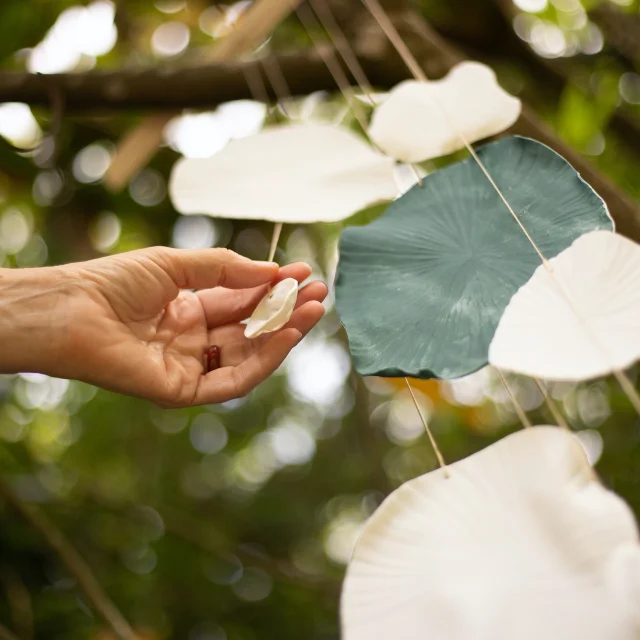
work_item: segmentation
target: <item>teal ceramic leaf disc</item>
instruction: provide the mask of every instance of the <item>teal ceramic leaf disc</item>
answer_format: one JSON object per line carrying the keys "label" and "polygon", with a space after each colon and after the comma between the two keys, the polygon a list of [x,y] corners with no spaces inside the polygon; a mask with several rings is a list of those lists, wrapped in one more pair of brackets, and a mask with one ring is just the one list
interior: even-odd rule
{"label": "teal ceramic leaf disc", "polygon": [[[339,316],[347,331],[351,353],[357,370],[364,375],[458,378],[487,365],[488,348],[500,318],[512,296],[527,282],[542,261],[475,161],[470,158],[433,173],[389,206],[382,216],[367,226],[346,228],[340,239],[340,259],[336,283],[336,303]],[[604,202],[563,158],[538,141],[512,136],[477,149],[478,155],[544,256],[552,259],[582,234],[597,229],[614,229]]]}

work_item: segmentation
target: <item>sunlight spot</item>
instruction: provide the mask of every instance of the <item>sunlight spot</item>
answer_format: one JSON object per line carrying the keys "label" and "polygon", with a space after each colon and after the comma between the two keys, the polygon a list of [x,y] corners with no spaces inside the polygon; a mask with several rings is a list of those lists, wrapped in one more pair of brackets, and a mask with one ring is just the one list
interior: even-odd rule
{"label": "sunlight spot", "polygon": [[162,57],[170,57],[175,56],[181,53],[187,48],[190,38],[190,31],[185,23],[177,21],[172,21],[160,25],[154,32],[152,38],[152,48],[155,54]]}
{"label": "sunlight spot", "polygon": [[30,148],[38,144],[42,136],[42,132],[28,105],[21,103],[4,103],[0,105],[0,134],[16,147],[23,148]]}

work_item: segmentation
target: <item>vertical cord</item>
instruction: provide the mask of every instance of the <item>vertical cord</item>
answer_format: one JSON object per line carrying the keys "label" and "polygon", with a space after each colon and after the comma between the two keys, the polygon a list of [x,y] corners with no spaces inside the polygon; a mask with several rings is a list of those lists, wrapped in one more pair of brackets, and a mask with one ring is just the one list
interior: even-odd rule
{"label": "vertical cord", "polygon": [[[417,80],[427,83],[428,79],[415,57],[411,52],[381,5],[378,0],[362,0],[366,7],[377,22],[406,65]],[[530,235],[500,189],[495,182],[471,145],[452,119],[436,95],[432,95],[432,99],[453,131],[454,131],[497,193],[524,234],[540,258],[543,264],[548,271],[552,272],[552,267]]]}
{"label": "vertical cord", "polygon": [[[453,121],[436,96],[432,96],[434,101],[440,110],[450,126],[458,136],[501,199],[540,258],[543,265],[559,288],[563,296],[605,360],[611,361],[610,355],[590,326],[587,319],[577,307],[571,295],[556,276],[551,265],[534,241],[475,151]],[[426,75],[400,35],[378,0],[361,0],[364,4],[386,35],[416,79],[420,81],[428,81]],[[625,372],[616,368],[612,368],[612,372],[636,411],[640,416],[640,395]]]}
{"label": "vertical cord", "polygon": [[[281,68],[278,63],[275,57],[270,56],[262,60],[262,65],[273,90],[276,96],[277,101],[285,116],[289,117],[283,103],[283,96],[288,97],[290,96],[289,88]],[[251,94],[254,100],[268,104],[270,102],[267,89],[258,68],[251,66],[243,67],[243,73]],[[269,262],[273,261],[276,253],[278,243],[283,226],[283,222],[275,222],[273,230],[268,257]]]}
{"label": "vertical cord", "polygon": [[[334,17],[325,0],[310,0],[310,4],[341,55],[350,72],[356,80],[360,88],[368,98],[372,106],[376,106],[372,97],[371,86],[364,70],[343,32]],[[424,74],[395,29],[391,23],[391,33],[397,35],[397,48],[405,60],[409,60],[414,64],[416,72],[426,81]],[[509,388],[504,377],[501,375],[502,381],[512,400],[517,413],[525,427],[531,426],[526,414]],[[421,187],[422,183],[421,177],[415,165],[411,165]],[[411,392],[412,391],[407,377],[404,378]],[[430,434],[429,434],[435,449],[435,442]],[[383,18],[388,21],[388,17],[383,13]],[[428,431],[425,420],[423,418],[423,423]],[[419,409],[417,403],[415,407]]]}
{"label": "vertical cord", "polygon": [[[366,96],[372,107],[376,107],[372,94],[372,88],[364,70],[347,39],[324,0],[311,0],[310,3],[320,22],[339,52],[351,74],[355,79],[360,89]],[[299,6],[296,10],[297,15],[311,39],[316,49],[321,56],[339,88],[370,142],[377,150],[383,153],[369,135],[369,127],[360,105],[351,88],[347,77],[335,56],[333,51],[325,49],[322,44],[313,34],[313,28],[319,25],[312,13]],[[420,187],[423,186],[422,176],[414,163],[410,165]]]}
{"label": "vertical cord", "polygon": [[521,422],[524,428],[531,428],[532,425],[527,416],[526,413],[520,404],[512,390],[508,384],[505,377],[500,369],[495,368],[511,400],[517,415]]}
{"label": "vertical cord", "polygon": [[261,63],[267,76],[269,82],[276,96],[278,105],[287,119],[290,117],[287,109],[285,105],[285,100],[291,97],[290,89],[279,63],[274,55],[269,55],[261,59]]}
{"label": "vertical cord", "polygon": [[282,231],[283,223],[281,222],[276,222],[274,225],[273,235],[272,236],[268,258],[268,262],[273,262],[277,248],[278,242]]}
{"label": "vertical cord", "polygon": [[565,429],[569,430],[569,426],[557,405],[549,393],[545,383],[534,377],[533,379],[541,393],[549,410],[559,426],[563,427]]}
{"label": "vertical cord", "polygon": [[348,78],[332,50],[322,46],[322,44],[314,34],[313,31],[317,24],[314,16],[308,9],[301,5],[298,5],[295,10],[298,18],[312,41],[314,46],[318,53],[322,58],[340,91],[354,114],[365,134],[368,132],[368,125],[362,108],[355,97]]}
{"label": "vertical cord", "polygon": [[[327,6],[321,2],[312,0],[311,4],[322,22],[324,27],[340,52],[351,73],[359,84],[362,91],[366,94],[373,106],[374,102],[371,96],[371,88],[365,73],[342,32],[336,22]],[[353,95],[348,84],[348,80],[337,61],[333,53],[324,49],[312,33],[312,29],[318,23],[301,8],[297,8],[297,13],[300,20],[310,37],[316,49],[323,58],[329,70],[348,103],[352,103]],[[440,465],[446,469],[445,462],[427,422],[422,413],[417,402],[412,388],[406,376],[405,381],[414,401],[416,407]],[[507,384],[501,375],[504,384],[513,402],[517,413],[525,427],[532,426]],[[411,165],[418,179],[420,186],[422,186],[422,179],[415,166]],[[368,134],[368,126],[358,118],[364,131]]]}
{"label": "vertical cord", "polygon": [[363,92],[369,101],[372,107],[376,106],[372,96],[373,92],[371,85],[361,65],[347,39],[324,0],[310,0],[310,4],[320,21],[332,40],[352,75],[355,79],[359,87]]}
{"label": "vertical cord", "polygon": [[443,456],[438,446],[434,436],[420,407],[412,387],[409,382],[408,377],[405,376],[404,379],[418,413],[431,444],[439,464],[444,473],[445,478],[449,478],[450,476],[449,470],[446,464]]}
{"label": "vertical cord", "polygon": [[[352,91],[347,77],[335,56],[334,52],[322,46],[321,42],[313,35],[313,28],[318,24],[312,14],[306,13],[303,7],[296,7],[297,15],[312,41],[316,49],[323,59],[327,67],[348,104],[350,105],[364,132],[368,137],[368,125]],[[404,379],[431,444],[439,464],[443,470],[445,477],[449,478],[449,472],[443,456],[431,431],[427,421],[420,408],[408,378],[405,375]],[[414,166],[420,185],[422,185],[421,178]],[[364,77],[363,71],[359,77]],[[368,96],[372,102],[369,91]],[[357,80],[358,75],[354,74]]]}

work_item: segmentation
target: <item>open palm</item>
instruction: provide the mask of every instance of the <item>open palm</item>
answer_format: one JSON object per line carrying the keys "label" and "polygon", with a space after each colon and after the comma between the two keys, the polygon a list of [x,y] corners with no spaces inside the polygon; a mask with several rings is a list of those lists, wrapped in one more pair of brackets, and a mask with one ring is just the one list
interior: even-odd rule
{"label": "open palm", "polygon": [[[218,249],[195,251],[155,248],[67,266],[76,286],[66,305],[69,327],[67,352],[72,356],[59,363],[60,374],[89,382],[115,391],[148,398],[164,406],[176,407],[221,402],[244,395],[277,369],[291,350],[322,316],[324,309],[321,303],[328,291],[322,282],[311,283],[301,290],[295,311],[287,325],[279,331],[251,340],[244,337],[244,326],[239,322],[248,317],[273,282],[289,277],[302,281],[310,275],[311,267],[301,262],[278,269],[276,264],[251,261],[229,251]],[[221,367],[209,373],[204,372],[204,352],[212,344],[221,348]]]}

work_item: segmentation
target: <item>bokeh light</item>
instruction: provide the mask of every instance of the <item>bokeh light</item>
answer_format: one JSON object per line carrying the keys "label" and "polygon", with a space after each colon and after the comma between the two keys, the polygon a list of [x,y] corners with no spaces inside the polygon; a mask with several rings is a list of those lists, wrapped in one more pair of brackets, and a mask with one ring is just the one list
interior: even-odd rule
{"label": "bokeh light", "polygon": [[171,57],[176,56],[183,52],[188,46],[190,38],[190,32],[188,26],[184,23],[179,21],[165,22],[157,28],[153,34],[151,43],[153,51],[157,56],[164,57]]}
{"label": "bokeh light", "polygon": [[117,41],[117,30],[114,23],[115,7],[113,3],[107,0],[96,0],[85,7],[81,6],[69,7],[62,12],[43,40],[32,50],[28,63],[29,71],[33,73],[59,73],[75,69],[83,62],[85,68],[93,65],[95,57],[108,53]]}
{"label": "bokeh light", "polygon": [[83,183],[89,183],[98,181],[103,177],[110,165],[111,161],[111,145],[98,143],[94,143],[82,149],[74,158],[72,170],[74,176],[77,181]]}
{"label": "bokeh light", "polygon": [[39,143],[42,136],[42,132],[28,105],[21,103],[4,103],[0,105],[0,135],[7,139],[14,146],[27,149],[33,147]]}

